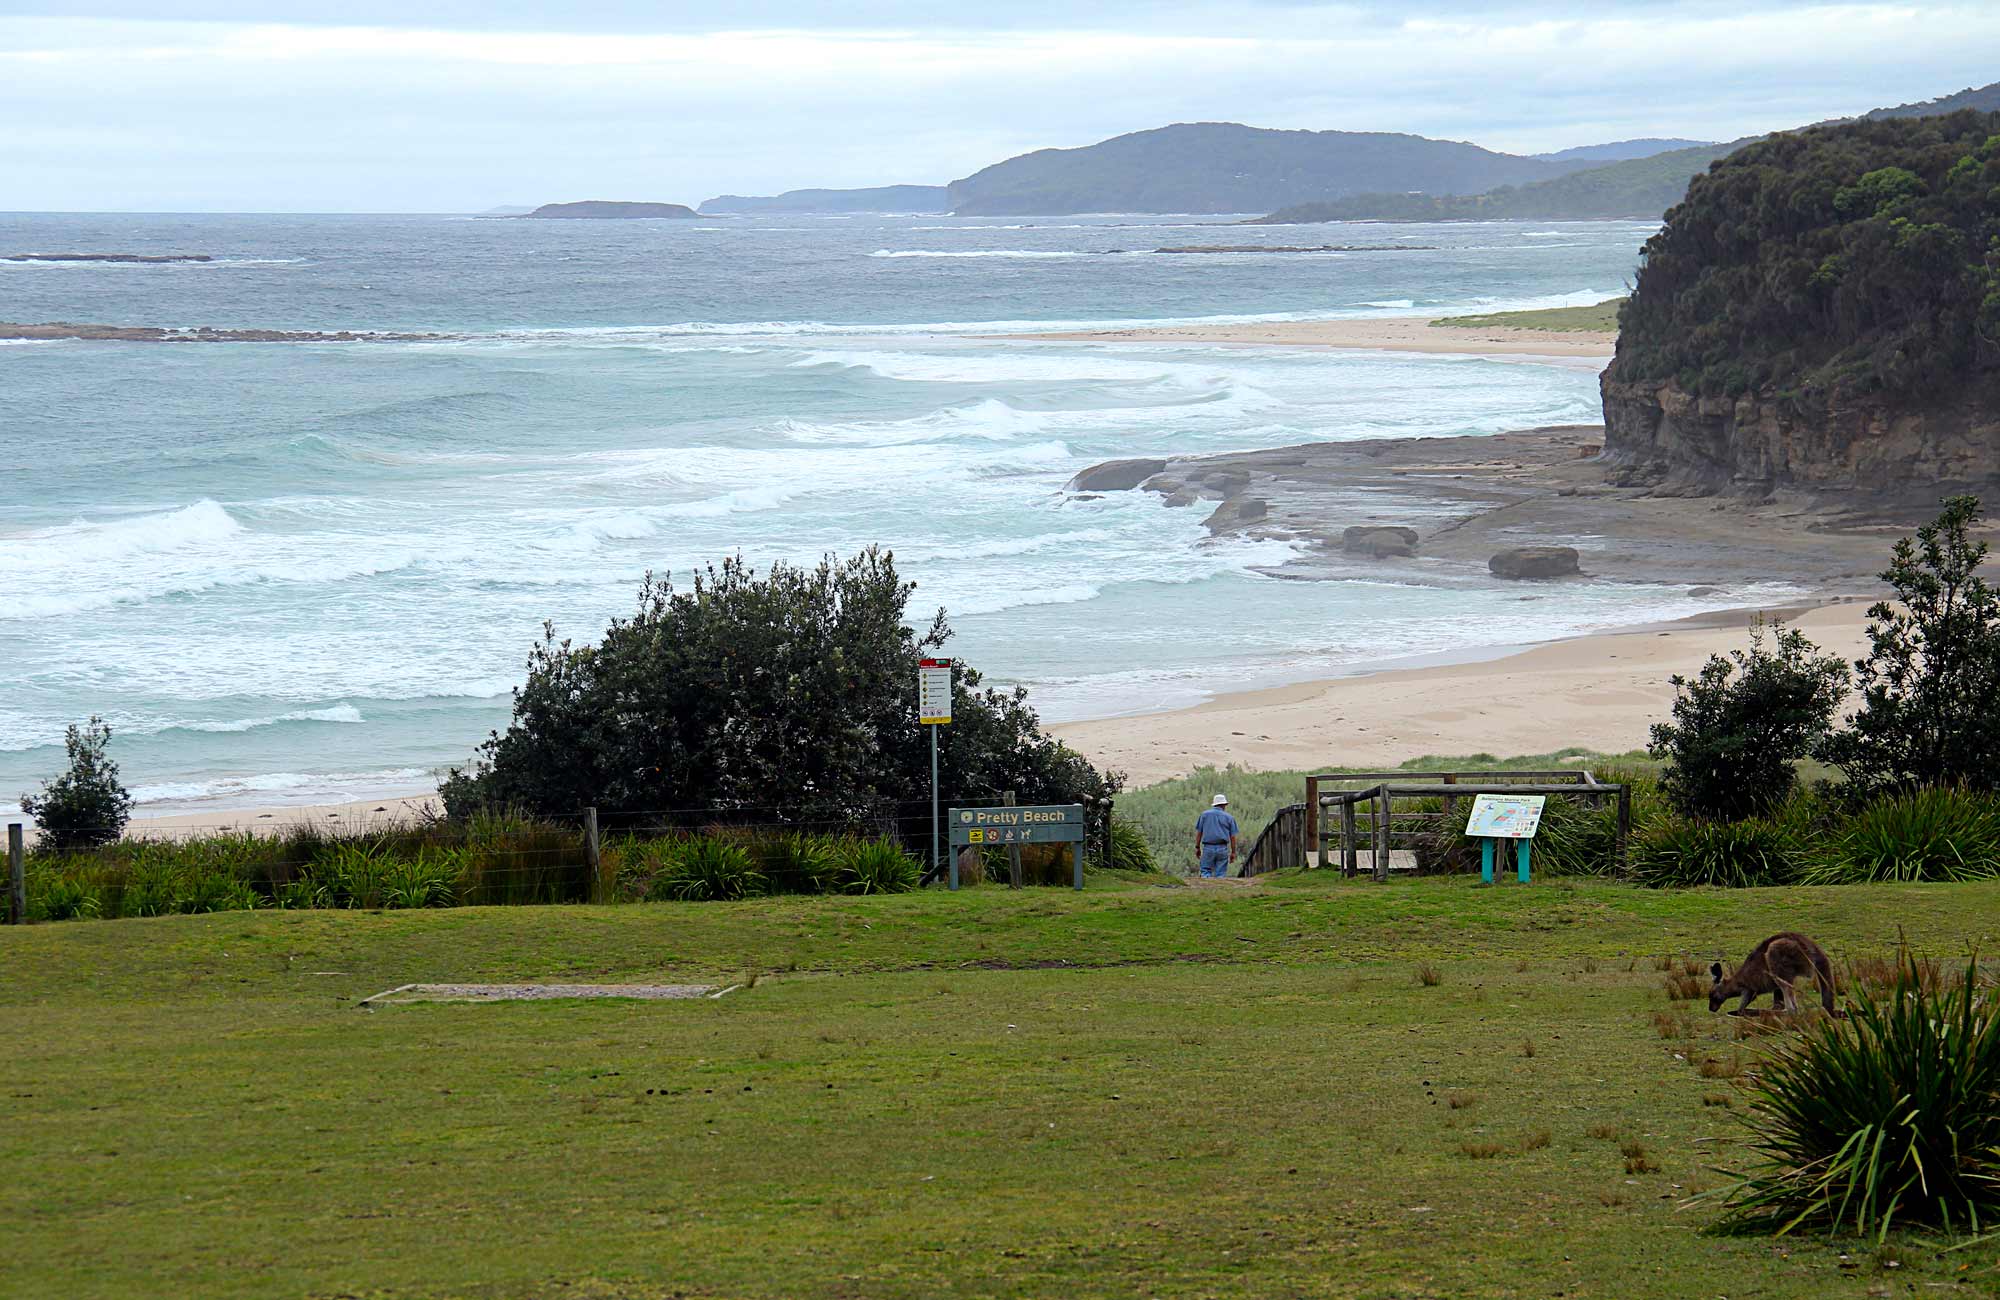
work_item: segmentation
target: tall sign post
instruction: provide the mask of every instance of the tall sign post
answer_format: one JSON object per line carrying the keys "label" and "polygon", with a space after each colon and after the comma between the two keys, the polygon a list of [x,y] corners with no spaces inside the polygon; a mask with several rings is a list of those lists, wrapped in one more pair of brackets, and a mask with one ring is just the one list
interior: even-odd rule
{"label": "tall sign post", "polygon": [[[939,775],[939,727],[952,722],[952,661],[925,658],[920,663],[918,682],[919,722],[931,728],[933,847],[931,877],[936,879],[941,869]],[[956,873],[954,869],[952,886],[956,888]]]}

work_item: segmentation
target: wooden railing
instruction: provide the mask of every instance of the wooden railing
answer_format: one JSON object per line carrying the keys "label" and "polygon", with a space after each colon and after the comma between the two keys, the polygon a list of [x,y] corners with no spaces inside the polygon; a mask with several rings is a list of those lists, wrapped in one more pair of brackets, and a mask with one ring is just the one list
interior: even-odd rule
{"label": "wooden railing", "polygon": [[[1555,771],[1441,772],[1347,772],[1319,774],[1308,778],[1306,839],[1319,849],[1319,866],[1333,866],[1336,861],[1347,876],[1357,874],[1360,837],[1366,833],[1373,876],[1386,881],[1397,821],[1435,824],[1437,812],[1395,811],[1396,799],[1440,798],[1447,825],[1457,820],[1460,799],[1482,794],[1547,795],[1583,800],[1597,806],[1615,801],[1617,816],[1616,856],[1623,865],[1630,835],[1630,791],[1623,784],[1601,783],[1587,770]],[[1335,783],[1362,783],[1358,789],[1327,789]],[[1359,825],[1365,815],[1366,832]]]}
{"label": "wooden railing", "polygon": [[1245,857],[1237,874],[1246,878],[1286,868],[1299,868],[1306,865],[1308,844],[1307,829],[1309,820],[1307,804],[1299,803],[1280,808],[1258,837]]}

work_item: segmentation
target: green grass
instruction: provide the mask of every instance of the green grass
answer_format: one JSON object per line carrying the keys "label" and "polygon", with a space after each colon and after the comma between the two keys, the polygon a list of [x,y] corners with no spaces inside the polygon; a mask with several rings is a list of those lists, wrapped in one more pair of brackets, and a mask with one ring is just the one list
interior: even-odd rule
{"label": "green grass", "polygon": [[1625,299],[1621,296],[1594,305],[1439,318],[1432,321],[1432,325],[1441,327],[1472,328],[1500,327],[1567,332],[1616,331],[1618,327],[1618,312]]}
{"label": "green grass", "polygon": [[[1802,928],[1842,958],[1886,951],[1897,929],[1941,957],[2000,930],[2000,883],[1661,893],[1586,881],[1482,888],[1457,878],[1370,884],[1313,872],[1239,890],[1134,888],[1099,879],[1088,892],[996,890],[690,904],[227,913],[0,929],[8,1123],[0,1134],[0,1216],[10,1225],[4,1292],[24,1296],[384,1297],[945,1296],[1794,1296],[1993,1289],[1992,1258],[1896,1238],[1897,1270],[1855,1244],[1703,1237],[1719,1210],[1681,1206],[1745,1153],[1731,1107],[1706,1103],[1757,1048],[1699,1010],[1667,1039],[1654,1014],[1671,1011],[1653,955],[1739,956],[1775,929]],[[356,1007],[356,999],[408,981],[748,979],[756,985],[718,1001]]]}

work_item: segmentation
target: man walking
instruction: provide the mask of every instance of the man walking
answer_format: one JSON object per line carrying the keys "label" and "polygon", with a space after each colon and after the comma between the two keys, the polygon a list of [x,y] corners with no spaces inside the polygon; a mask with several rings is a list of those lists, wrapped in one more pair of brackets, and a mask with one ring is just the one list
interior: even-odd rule
{"label": "man walking", "polygon": [[1196,824],[1197,846],[1200,875],[1205,878],[1226,878],[1236,856],[1239,829],[1236,821],[1227,810],[1228,800],[1225,794],[1217,793],[1211,807],[1198,816]]}

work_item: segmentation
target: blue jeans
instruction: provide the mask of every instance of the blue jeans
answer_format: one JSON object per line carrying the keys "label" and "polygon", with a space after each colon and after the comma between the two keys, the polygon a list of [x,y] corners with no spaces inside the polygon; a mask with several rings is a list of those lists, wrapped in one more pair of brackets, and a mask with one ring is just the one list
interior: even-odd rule
{"label": "blue jeans", "polygon": [[1204,844],[1201,849],[1199,865],[1200,874],[1204,877],[1226,877],[1230,864],[1230,847],[1226,844]]}

